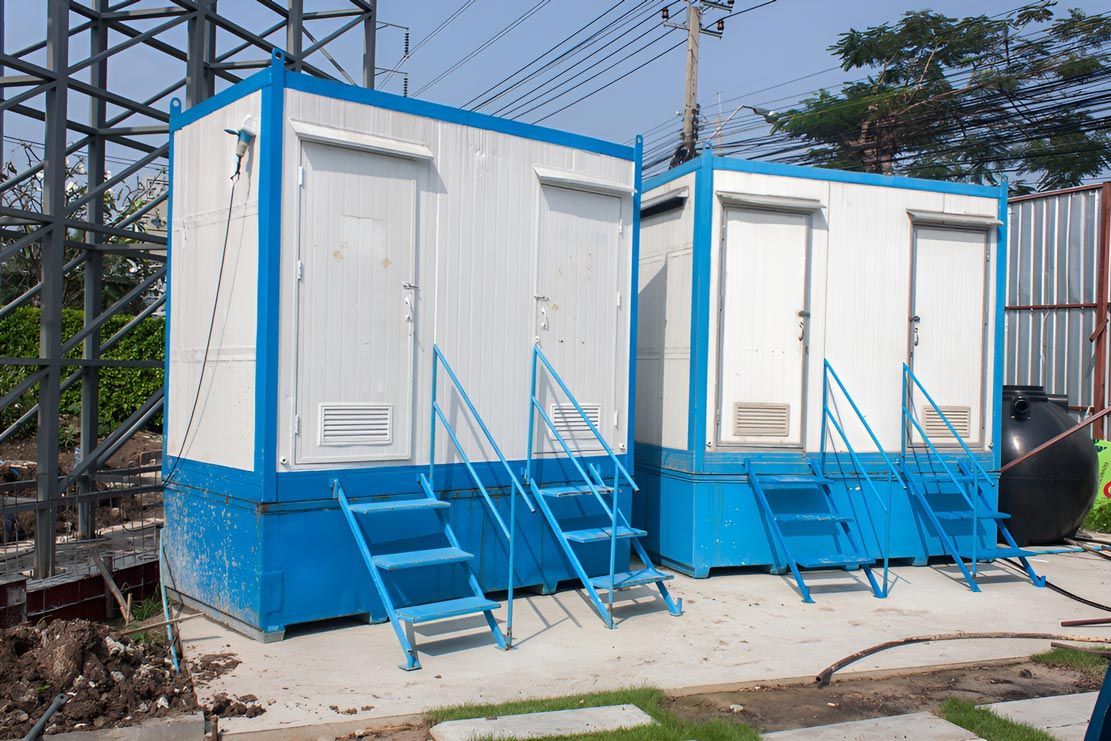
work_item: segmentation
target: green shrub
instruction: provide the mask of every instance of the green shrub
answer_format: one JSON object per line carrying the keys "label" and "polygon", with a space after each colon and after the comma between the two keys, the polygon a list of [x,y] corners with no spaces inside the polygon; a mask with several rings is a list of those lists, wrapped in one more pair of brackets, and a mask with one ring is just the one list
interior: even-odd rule
{"label": "green shrub", "polygon": [[[163,372],[162,368],[104,368],[100,370],[99,413],[101,435],[111,431],[142,405],[149,396],[163,385]],[[34,358],[39,356],[39,308],[23,307],[0,320],[0,357]],[[164,356],[164,320],[160,317],[149,317],[142,320],[103,355],[108,359],[131,360],[161,360]],[[37,386],[33,386],[0,414],[0,429],[6,429],[34,406],[37,400]],[[10,390],[37,370],[30,366],[0,366],[0,389]],[[62,394],[61,411],[63,416],[76,417],[80,412],[81,381],[77,380]],[[64,308],[62,315],[63,341],[75,335],[83,326],[83,311]],[[118,314],[105,321],[100,330],[101,341],[106,341],[131,320],[132,316]],[[16,435],[29,436],[36,430],[36,420],[32,418],[20,428]],[[62,441],[70,439],[74,432],[72,425],[63,425]],[[82,350],[80,344],[67,353],[66,358],[81,358]],[[63,380],[77,370],[77,365],[63,368]],[[160,414],[152,423],[161,426]]]}
{"label": "green shrub", "polygon": [[1085,521],[1084,528],[1088,530],[1103,533],[1111,533],[1111,505],[1105,505],[1098,507],[1094,507],[1088,514]]}

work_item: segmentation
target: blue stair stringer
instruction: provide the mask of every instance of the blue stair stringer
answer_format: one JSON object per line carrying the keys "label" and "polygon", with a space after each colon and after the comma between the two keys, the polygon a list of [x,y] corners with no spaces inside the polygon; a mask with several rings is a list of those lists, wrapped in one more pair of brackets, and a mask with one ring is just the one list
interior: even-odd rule
{"label": "blue stair stringer", "polygon": [[[950,421],[909,367],[904,363],[902,413],[903,427],[900,471],[914,506],[936,534],[973,592],[981,591],[976,579],[979,562],[1005,558],[1017,558],[1035,587],[1045,587],[1045,578],[1037,574],[1027,559],[1036,552],[1019,548],[1005,524],[1008,514],[1000,512],[989,504],[996,497],[990,498],[984,494],[996,489],[998,482],[987,474]],[[912,397],[915,392],[920,393],[949,431],[950,439],[960,444],[950,459],[956,458],[956,470],[938,449],[917,418]],[[963,550],[944,524],[952,521],[971,522],[971,547]],[[939,511],[931,501],[931,496],[957,493],[963,505]],[[990,521],[995,525],[987,529],[989,533],[999,532],[1007,546],[1001,548],[993,537],[988,544],[980,545],[982,519]],[[908,455],[912,455],[917,463],[912,467],[908,462]],[[919,460],[919,451],[926,458],[925,467]],[[916,433],[918,445],[910,445]]]}
{"label": "blue stair stringer", "polygon": [[[804,603],[814,602],[800,569],[826,569],[841,568],[847,571],[862,567],[877,598],[885,596],[870,567],[875,559],[868,554],[856,527],[855,516],[841,510],[831,490],[833,481],[821,474],[810,460],[800,455],[800,463],[805,466],[805,473],[785,474],[760,473],[752,459],[746,459],[742,465],[772,539],[772,551],[779,567],[785,563],[792,573]],[[789,546],[784,526],[789,528],[801,523],[828,523],[833,526],[833,541],[836,551],[818,556],[796,557]],[[828,505],[827,511],[781,513],[772,508],[768,493],[776,490],[819,491]]]}
{"label": "blue stair stringer", "polygon": [[[415,647],[410,639],[408,625],[476,613],[483,613],[498,648],[507,649],[507,644],[492,612],[501,605],[484,597],[471,566],[473,555],[461,549],[446,516],[449,503],[437,498],[422,473],[420,482],[425,494],[424,498],[351,504],[338,480],[332,482],[333,495],[339,502],[378,595],[405,655],[405,663],[400,667],[408,671],[421,668]],[[446,547],[398,553],[375,554],[359,518],[388,516],[391,512],[425,510],[438,516],[447,543]],[[450,564],[461,564],[465,570],[472,595],[423,604],[396,606],[386,575],[393,571],[415,568],[431,568]]]}
{"label": "blue stair stringer", "polygon": [[[673,600],[665,584],[673,575],[657,570],[639,540],[647,532],[631,527],[618,505],[619,491],[624,481],[635,493],[638,487],[539,346],[534,344],[531,368],[528,449],[525,476],[536,501],[571,566],[601,618],[610,629],[614,628],[613,605],[615,592],[645,585],[655,584],[670,614],[677,616],[682,614],[682,599]],[[612,479],[608,483],[594,464],[584,465],[537,398],[536,391],[538,364],[542,365],[577,412],[581,420],[614,466]],[[535,420],[538,415],[581,479],[582,483],[551,485],[540,484],[532,475],[535,433]],[[598,511],[606,520],[599,526],[566,531],[548,501],[565,497],[590,497],[599,504]],[[610,546],[610,561],[608,574],[590,578],[573,544],[597,543],[608,542]],[[630,540],[642,567],[615,573],[617,540]],[[604,602],[599,594],[605,590],[609,596]],[[608,504],[603,494],[609,494],[612,498]]]}

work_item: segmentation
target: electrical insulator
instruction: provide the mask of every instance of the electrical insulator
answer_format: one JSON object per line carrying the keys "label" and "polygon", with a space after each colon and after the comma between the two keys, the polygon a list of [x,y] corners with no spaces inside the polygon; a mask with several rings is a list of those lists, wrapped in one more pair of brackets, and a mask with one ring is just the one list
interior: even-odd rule
{"label": "electrical insulator", "polygon": [[403,79],[403,96],[408,98],[409,79],[406,75]]}
{"label": "electrical insulator", "polygon": [[404,56],[408,56],[410,52],[410,32],[406,31],[404,35]]}
{"label": "electrical insulator", "polygon": [[669,8],[665,6],[662,10],[662,19],[666,22],[669,18]]}
{"label": "electrical insulator", "polygon": [[725,28],[725,24],[723,19],[718,19],[716,26],[718,33],[723,32]]}

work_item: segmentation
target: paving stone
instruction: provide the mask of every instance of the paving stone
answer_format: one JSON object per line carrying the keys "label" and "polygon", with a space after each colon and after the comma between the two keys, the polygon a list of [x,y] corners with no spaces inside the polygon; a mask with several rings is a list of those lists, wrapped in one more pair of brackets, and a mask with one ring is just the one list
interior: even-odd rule
{"label": "paving stone", "polygon": [[627,728],[650,724],[654,722],[649,715],[634,705],[619,705],[504,716],[493,718],[479,718],[445,722],[431,728],[431,737],[437,741],[470,741],[476,738],[501,738],[524,739],[551,736],[568,736]]}
{"label": "paving stone", "polygon": [[909,714],[763,734],[763,738],[779,741],[894,741],[898,740],[929,741],[977,741],[978,737],[973,733],[927,712]]}
{"label": "paving stone", "polygon": [[1024,723],[1046,731],[1060,741],[1082,741],[1088,725],[1099,692],[1083,693],[1005,702],[984,706],[1000,715],[1014,721]]}

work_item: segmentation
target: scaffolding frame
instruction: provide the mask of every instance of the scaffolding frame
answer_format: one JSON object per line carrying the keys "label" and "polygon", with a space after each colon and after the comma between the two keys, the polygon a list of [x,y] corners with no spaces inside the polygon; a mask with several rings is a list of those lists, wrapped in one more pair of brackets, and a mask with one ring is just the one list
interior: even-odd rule
{"label": "scaffolding frame", "polygon": [[[30,209],[0,205],[0,263],[37,251],[38,282],[0,307],[0,320],[24,305],[39,305],[39,357],[0,357],[0,366],[23,366],[29,374],[10,388],[0,388],[0,413],[33,392],[36,403],[0,431],[1,443],[37,419],[36,478],[0,483],[0,515],[34,512],[32,579],[49,579],[57,574],[58,514],[63,507],[75,509],[77,543],[97,538],[97,509],[106,499],[162,492],[158,462],[121,471],[106,468],[106,462],[162,411],[163,389],[156,390],[110,433],[100,434],[101,371],[106,368],[163,368],[162,359],[111,360],[103,355],[145,319],[163,309],[167,237],[149,229],[148,219],[168,202],[168,186],[133,212],[112,220],[105,205],[113,187],[136,181],[143,172],[168,162],[169,97],[183,94],[186,108],[197,104],[253,71],[270,65],[272,50],[283,47],[289,69],[374,88],[377,31],[384,27],[405,29],[377,19],[377,0],[333,0],[337,9],[306,11],[305,0],[252,0],[249,11],[272,22],[256,33],[217,8],[242,13],[248,2],[234,0],[42,0],[46,22],[45,37],[10,53],[4,44],[5,26],[17,3],[0,0],[0,141],[5,142],[5,122],[41,130],[42,160],[10,175],[4,172],[0,197],[36,177],[41,183],[41,197]],[[154,56],[167,72],[147,75],[149,90],[137,96],[113,91],[108,72],[132,48]],[[108,255],[126,255],[150,268],[130,290],[106,307],[104,297],[104,260]],[[79,431],[73,469],[63,475],[59,466],[62,394],[80,385]],[[81,277],[83,317],[81,329],[67,337],[63,333],[66,276]],[[358,84],[329,49],[352,31],[361,33],[362,54]],[[103,338],[105,323],[141,298],[148,303],[109,338]],[[83,159],[85,188],[73,191],[67,157]],[[109,173],[109,151],[126,151],[135,158]],[[0,577],[9,563],[24,571],[27,559],[0,560]],[[81,116],[72,98],[87,98],[88,110]],[[72,58],[82,39],[87,39],[88,53]]]}

